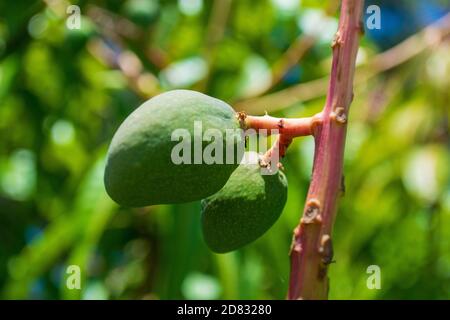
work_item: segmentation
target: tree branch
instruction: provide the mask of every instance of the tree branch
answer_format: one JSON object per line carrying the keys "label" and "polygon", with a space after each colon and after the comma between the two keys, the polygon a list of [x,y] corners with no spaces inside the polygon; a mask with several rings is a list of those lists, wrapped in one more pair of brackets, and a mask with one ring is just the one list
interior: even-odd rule
{"label": "tree branch", "polygon": [[244,128],[249,129],[249,128],[257,130],[263,129],[272,130],[278,130],[279,133],[293,138],[295,137],[312,135],[313,131],[313,128],[321,122],[321,113],[315,115],[311,117],[301,118],[278,118],[267,115],[263,116],[255,116],[247,115],[243,112],[239,112],[238,117]]}
{"label": "tree branch", "polygon": [[265,116],[252,116],[248,115],[244,112],[238,112],[237,116],[242,128],[258,130],[265,129],[269,135],[273,134],[274,129],[279,134],[276,141],[268,151],[262,156],[260,164],[264,167],[269,167],[273,161],[277,161],[276,166],[281,167],[282,165],[278,161],[285,156],[287,149],[295,137],[312,135],[316,127],[322,124],[322,113],[319,113],[311,117],[303,118],[278,118],[272,117],[266,114]]}
{"label": "tree branch", "polygon": [[312,178],[303,214],[299,224],[295,230],[290,254],[291,262],[291,268],[288,299],[326,299],[328,295],[328,280],[327,273],[328,265],[332,262],[333,252],[331,238],[332,228],[334,223],[338,198],[341,193],[343,157],[348,113],[353,96],[353,82],[356,56],[358,49],[358,37],[362,30],[361,17],[363,6],[363,0],[343,0],[341,6],[341,15],[338,30],[332,45],[333,51],[333,57],[332,68],[326,104],[323,111],[322,125],[315,127],[314,133],[316,145]]}
{"label": "tree branch", "polygon": [[218,45],[225,35],[226,27],[231,9],[232,4],[232,0],[213,0],[212,7],[206,35],[204,56],[206,60],[208,68],[205,78],[196,86],[199,91],[208,91],[208,87],[211,77],[214,72],[214,62],[216,58],[217,45]]}
{"label": "tree branch", "polygon": [[[318,38],[312,35],[305,34],[301,34],[289,47],[284,53],[274,64],[272,68],[272,79],[271,84],[265,91],[260,93],[260,95],[270,90],[278,84],[280,83],[283,78],[291,69],[293,67],[300,62],[303,58],[315,44]],[[328,2],[327,8],[325,10],[326,15],[330,16],[334,15],[338,8],[339,2],[338,0],[333,0]]]}

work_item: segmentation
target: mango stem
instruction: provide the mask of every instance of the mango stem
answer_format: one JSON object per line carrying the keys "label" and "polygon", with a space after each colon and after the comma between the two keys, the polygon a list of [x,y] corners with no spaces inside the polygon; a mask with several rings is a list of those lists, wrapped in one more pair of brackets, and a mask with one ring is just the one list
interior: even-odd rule
{"label": "mango stem", "polygon": [[299,118],[278,118],[267,115],[261,116],[254,116],[248,115],[243,112],[238,112],[238,118],[241,123],[241,126],[245,129],[253,129],[258,130],[265,129],[269,131],[268,133],[271,134],[273,130],[277,130],[277,133],[291,139],[301,136],[313,135],[315,127],[322,122],[322,114],[319,113],[311,117]]}

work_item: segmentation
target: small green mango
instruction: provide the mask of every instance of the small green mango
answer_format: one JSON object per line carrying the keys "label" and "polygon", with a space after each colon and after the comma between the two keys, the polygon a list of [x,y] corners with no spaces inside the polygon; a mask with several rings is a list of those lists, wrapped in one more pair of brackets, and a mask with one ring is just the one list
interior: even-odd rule
{"label": "small green mango", "polygon": [[[147,101],[132,113],[123,123],[114,136],[108,151],[104,180],[106,190],[112,199],[124,206],[139,207],[157,204],[180,203],[199,200],[215,193],[223,187],[233,171],[238,167],[240,160],[237,156],[237,144],[242,143],[242,135],[239,122],[236,118],[234,110],[227,104],[219,100],[194,91],[184,90],[174,90],[157,96]],[[221,134],[223,149],[223,164],[217,163],[207,164],[203,161],[199,164],[194,164],[194,148],[196,137],[200,145],[200,152],[216,139],[206,139],[195,130],[195,122],[200,122],[202,127],[201,132],[205,133],[209,129],[214,129]],[[190,145],[190,163],[175,164],[171,157],[174,147],[180,144],[181,140],[172,141],[172,135],[176,129],[181,129],[188,133]],[[226,152],[227,145],[225,140],[232,141],[230,145],[234,148],[235,159],[232,164],[226,164]],[[227,140],[226,129],[233,129],[232,139]]]}
{"label": "small green mango", "polygon": [[285,175],[280,171],[273,175],[261,175],[261,167],[257,164],[241,164],[233,173],[224,187],[217,193],[202,201],[202,230],[205,241],[211,250],[218,253],[230,252],[254,241],[265,233],[278,219],[283,209],[287,199],[287,181]]}

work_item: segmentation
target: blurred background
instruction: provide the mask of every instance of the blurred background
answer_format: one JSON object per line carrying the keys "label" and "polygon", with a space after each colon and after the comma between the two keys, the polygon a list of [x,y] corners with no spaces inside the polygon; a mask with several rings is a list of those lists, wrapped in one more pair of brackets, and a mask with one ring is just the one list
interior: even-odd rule
{"label": "blurred background", "polygon": [[[145,100],[161,92],[176,88],[191,88],[224,100],[242,112],[294,117],[309,116],[321,110],[325,100],[331,61],[330,43],[337,28],[339,1],[310,0],[175,0],[11,1],[1,0],[0,5],[0,298],[9,299],[285,299],[289,272],[289,249],[293,230],[300,218],[309,182],[314,145],[311,138],[297,138],[284,161],[289,184],[288,202],[278,222],[259,240],[238,251],[223,255],[212,254],[203,243],[200,227],[199,203],[134,209],[120,208],[107,197],[103,184],[104,159],[108,144],[120,123]],[[345,158],[346,196],[341,200],[334,232],[335,263],[330,266],[330,299],[450,299],[450,206],[449,153],[450,56],[448,0],[383,1],[367,0],[365,4],[381,7],[381,30],[366,30],[358,56],[354,100],[352,104]],[[81,267],[81,291],[66,288],[67,267],[74,264]],[[367,289],[368,266],[377,264],[381,270],[381,290]],[[81,16],[80,29],[69,29],[77,12],[70,4],[79,5]],[[445,15],[446,25],[436,22]]]}

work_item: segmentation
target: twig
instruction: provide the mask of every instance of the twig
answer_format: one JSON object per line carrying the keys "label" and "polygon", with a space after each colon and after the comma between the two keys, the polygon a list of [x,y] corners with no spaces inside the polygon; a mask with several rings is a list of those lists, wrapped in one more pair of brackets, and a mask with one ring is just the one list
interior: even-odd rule
{"label": "twig", "polygon": [[112,50],[103,39],[98,38],[89,42],[86,49],[96,58],[110,67],[116,68],[121,71],[128,83],[130,89],[131,89],[143,99],[147,99],[160,93],[160,85],[158,80],[152,73],[145,71],[141,62],[137,56],[131,50],[123,50],[117,42],[116,45],[115,50]]}
{"label": "twig", "polygon": [[110,38],[114,36],[119,35],[123,37],[134,39],[141,37],[143,31],[136,25],[131,21],[120,15],[114,13],[106,9],[90,4],[87,9],[87,14],[92,20],[96,24],[100,27],[103,34],[107,34]]}
{"label": "twig", "polygon": [[332,262],[333,254],[331,235],[336,213],[338,198],[341,192],[343,156],[345,142],[347,118],[349,107],[353,98],[353,82],[359,34],[362,30],[361,19],[363,0],[343,0],[341,6],[341,15],[338,30],[332,45],[333,49],[333,60],[327,99],[323,112],[322,124],[314,132],[316,145],[312,178],[302,218],[295,230],[290,254],[291,260],[291,266],[288,299],[326,299],[328,295],[328,280],[327,273],[328,265]]}
{"label": "twig", "polygon": [[261,94],[267,92],[279,83],[290,69],[294,66],[299,63],[299,62],[313,46],[316,42],[316,38],[308,35],[300,35],[292,44],[278,61],[275,62],[272,68],[272,80],[270,85],[265,91],[260,93]]}
{"label": "twig", "polygon": [[214,62],[216,54],[216,49],[217,45],[222,39],[225,33],[226,25],[228,20],[229,14],[231,8],[232,0],[214,0],[212,5],[211,14],[209,21],[205,43],[205,50],[204,54],[208,67],[207,75],[205,77],[198,85],[198,89],[201,91],[207,91],[207,87],[210,80],[210,78],[214,71]]}
{"label": "twig", "polygon": [[[271,162],[274,160],[279,160],[280,158],[284,158],[285,155],[288,147],[289,147],[293,140],[293,137],[285,134],[279,134],[276,141],[273,145],[262,157],[260,162],[262,166],[267,168],[271,166]],[[278,167],[282,167],[282,165],[279,161],[277,164]]]}
{"label": "twig", "polygon": [[[109,39],[113,39],[118,43],[126,42],[126,40],[139,41],[146,42],[146,37],[150,36],[147,34],[149,30],[144,30],[130,20],[109,10],[90,4],[87,8],[87,14],[96,25],[98,25],[100,32]],[[149,47],[145,49],[143,53],[149,62],[159,70],[164,69],[168,64],[168,59],[167,55],[163,50],[152,43]]]}
{"label": "twig", "polygon": [[251,128],[257,130],[263,129],[272,130],[277,130],[281,134],[294,138],[295,137],[312,135],[314,128],[322,121],[320,113],[311,117],[301,118],[280,118],[272,117],[268,115],[262,116],[251,116],[241,112],[237,114],[239,114],[239,118],[241,122],[244,121],[243,128]]}
{"label": "twig", "polygon": [[[282,55],[273,65],[272,70],[272,80],[270,86],[263,91],[258,94],[260,95],[266,93],[278,84],[289,71],[293,67],[298,64],[314,45],[317,41],[317,38],[314,36],[306,34],[302,34],[294,41]],[[339,1],[335,0],[329,2],[328,6],[325,11],[326,15],[334,15],[337,10]]]}
{"label": "twig", "polygon": [[[244,112],[238,112],[237,117],[243,129],[250,129],[258,130],[265,129],[269,135],[278,134],[277,139],[270,149],[265,154],[261,156],[259,162],[261,166],[267,168],[272,167],[272,164],[277,166],[278,168],[282,168],[282,164],[278,161],[285,156],[287,149],[296,137],[313,135],[316,128],[322,124],[322,113],[319,113],[311,117],[301,118],[278,118],[272,117],[266,114],[265,116],[252,116],[248,115]],[[278,163],[272,163],[276,161]]]}

